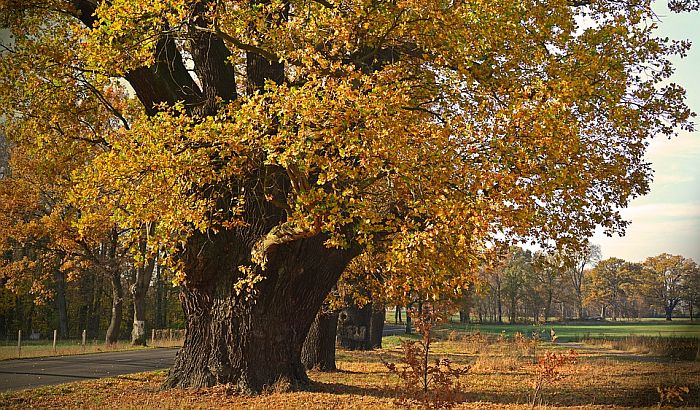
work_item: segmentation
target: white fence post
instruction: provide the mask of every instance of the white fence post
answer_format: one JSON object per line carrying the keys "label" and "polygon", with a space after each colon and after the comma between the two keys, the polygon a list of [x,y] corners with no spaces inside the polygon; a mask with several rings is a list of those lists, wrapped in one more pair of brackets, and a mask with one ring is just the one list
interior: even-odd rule
{"label": "white fence post", "polygon": [[21,357],[21,341],[22,333],[21,329],[19,330],[18,331],[18,342],[17,347],[18,353],[18,357]]}
{"label": "white fence post", "polygon": [[86,339],[86,330],[84,329],[82,333],[82,343],[83,349],[85,349]]}
{"label": "white fence post", "polygon": [[57,330],[55,329],[53,333],[53,350],[54,354],[56,353],[56,349],[57,335]]}

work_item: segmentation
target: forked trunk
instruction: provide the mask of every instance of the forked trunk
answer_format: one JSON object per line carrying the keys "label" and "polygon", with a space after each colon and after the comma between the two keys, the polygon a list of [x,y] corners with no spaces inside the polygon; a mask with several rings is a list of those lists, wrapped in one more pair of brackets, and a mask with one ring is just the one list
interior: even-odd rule
{"label": "forked trunk", "polygon": [[337,370],[335,359],[336,339],[338,319],[338,311],[324,311],[322,308],[316,316],[303,345],[301,356],[302,361],[306,369],[316,369],[322,371],[328,372]]}
{"label": "forked trunk", "polygon": [[257,393],[278,383],[295,387],[306,384],[308,380],[301,359],[302,346],[311,325],[324,299],[356,252],[351,250],[327,249],[324,245],[325,237],[318,236],[276,246],[269,251],[266,269],[257,271],[264,279],[255,284],[253,298],[248,291],[237,295],[234,290],[237,278],[233,273],[241,262],[241,255],[249,254],[246,248],[251,241],[242,241],[238,235],[219,235],[209,239],[199,237],[199,243],[189,247],[198,251],[189,252],[183,259],[188,278],[181,291],[180,297],[187,320],[185,340],[163,387],[197,388],[221,384],[233,384],[242,392]]}

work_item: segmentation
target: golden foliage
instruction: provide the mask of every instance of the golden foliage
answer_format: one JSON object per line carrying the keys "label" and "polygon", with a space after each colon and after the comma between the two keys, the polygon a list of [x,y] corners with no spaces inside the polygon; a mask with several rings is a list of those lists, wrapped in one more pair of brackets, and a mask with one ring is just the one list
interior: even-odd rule
{"label": "golden foliage", "polygon": [[[0,5],[16,38],[0,62],[0,108],[8,113],[4,127],[10,139],[44,165],[61,167],[60,201],[77,214],[65,227],[77,231],[77,237],[96,239],[111,227],[118,227],[124,248],[134,252],[144,224],[155,227],[147,239],[152,253],[161,245],[172,257],[195,231],[208,234],[256,224],[246,206],[260,203],[285,210],[286,218],[276,230],[260,233],[253,262],[263,263],[270,246],[324,233],[329,247],[366,246],[381,237],[388,241],[384,264],[390,293],[398,296],[416,290],[435,300],[446,287],[459,289],[470,283],[479,261],[500,244],[516,240],[572,245],[591,234],[597,224],[618,232],[626,226],[616,209],[647,190],[651,171],[643,159],[647,138],[693,128],[682,88],[665,82],[672,72],[669,56],[685,54],[689,44],[656,38],[650,2],[592,2],[586,7],[573,7],[564,1],[475,1],[465,2],[340,0],[332,2],[305,0],[254,2],[167,0],[98,2],[92,27],[78,24],[74,2],[55,0],[40,8],[37,3],[2,0]],[[120,88],[130,72],[155,69],[161,43],[174,39],[183,56],[194,55],[201,33],[216,35],[230,48],[229,64],[243,70],[245,52],[285,64],[285,82],[268,82],[264,89],[237,93],[233,101],[216,100],[212,115],[195,114],[187,101],[158,108],[158,114],[147,116]]]}

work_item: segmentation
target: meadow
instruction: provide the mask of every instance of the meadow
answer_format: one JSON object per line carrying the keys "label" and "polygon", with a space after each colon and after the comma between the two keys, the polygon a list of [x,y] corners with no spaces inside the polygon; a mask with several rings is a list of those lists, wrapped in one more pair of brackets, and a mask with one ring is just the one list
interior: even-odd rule
{"label": "meadow", "polygon": [[449,326],[456,329],[461,329],[471,332],[478,332],[494,334],[504,333],[511,336],[517,332],[530,335],[534,332],[549,335],[550,329],[554,330],[560,341],[580,341],[586,339],[599,339],[620,338],[632,336],[684,337],[693,337],[700,338],[700,322],[691,322],[687,320],[678,319],[671,322],[660,320],[652,320],[628,322],[623,321],[617,322],[591,322],[557,323],[541,325],[511,324],[473,324],[461,325],[453,324]]}
{"label": "meadow", "polygon": [[[623,350],[603,343],[606,339],[597,339],[598,343],[567,341],[534,341],[513,329],[512,336],[495,328],[483,328],[469,332],[448,326],[436,331],[430,359],[449,359],[453,367],[468,368],[466,374],[458,378],[461,387],[451,399],[456,408],[494,408],[521,409],[536,407],[559,408],[631,408],[677,405],[697,408],[700,404],[700,363],[696,355],[694,360],[676,360],[660,352],[642,352],[627,346]],[[329,373],[310,371],[311,386],[303,391],[288,391],[289,386],[272,386],[265,394],[257,396],[237,395],[231,386],[192,390],[161,390],[160,386],[166,375],[165,370],[0,394],[0,408],[74,408],[127,409],[186,408],[319,409],[398,408],[401,400],[408,394],[404,381],[388,369],[385,363],[400,363],[404,352],[401,341],[418,339],[414,336],[388,336],[384,338],[384,348],[372,351],[337,351],[338,372]],[[549,354],[564,354],[574,349],[576,361],[562,363],[555,368],[556,377],[543,381],[538,363]],[[696,350],[698,339],[685,337],[671,340],[694,340]],[[633,336],[657,340],[668,339],[649,336]],[[541,390],[535,391],[539,380]]]}

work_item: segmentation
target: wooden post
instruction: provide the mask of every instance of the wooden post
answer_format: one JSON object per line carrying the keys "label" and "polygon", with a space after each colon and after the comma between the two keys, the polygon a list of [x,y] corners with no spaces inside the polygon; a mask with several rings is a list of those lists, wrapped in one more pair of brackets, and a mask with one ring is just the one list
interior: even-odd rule
{"label": "wooden post", "polygon": [[19,330],[18,331],[18,342],[17,346],[18,352],[18,357],[21,357],[21,341],[22,333],[21,329]]}
{"label": "wooden post", "polygon": [[85,349],[86,339],[86,330],[84,329],[82,333],[82,343],[83,349]]}
{"label": "wooden post", "polygon": [[152,329],[152,345],[155,345],[155,329]]}
{"label": "wooden post", "polygon": [[169,340],[172,344],[173,338],[173,330],[171,327],[169,330]]}
{"label": "wooden post", "polygon": [[53,353],[56,354],[56,350],[57,334],[57,330],[55,329],[53,333]]}

